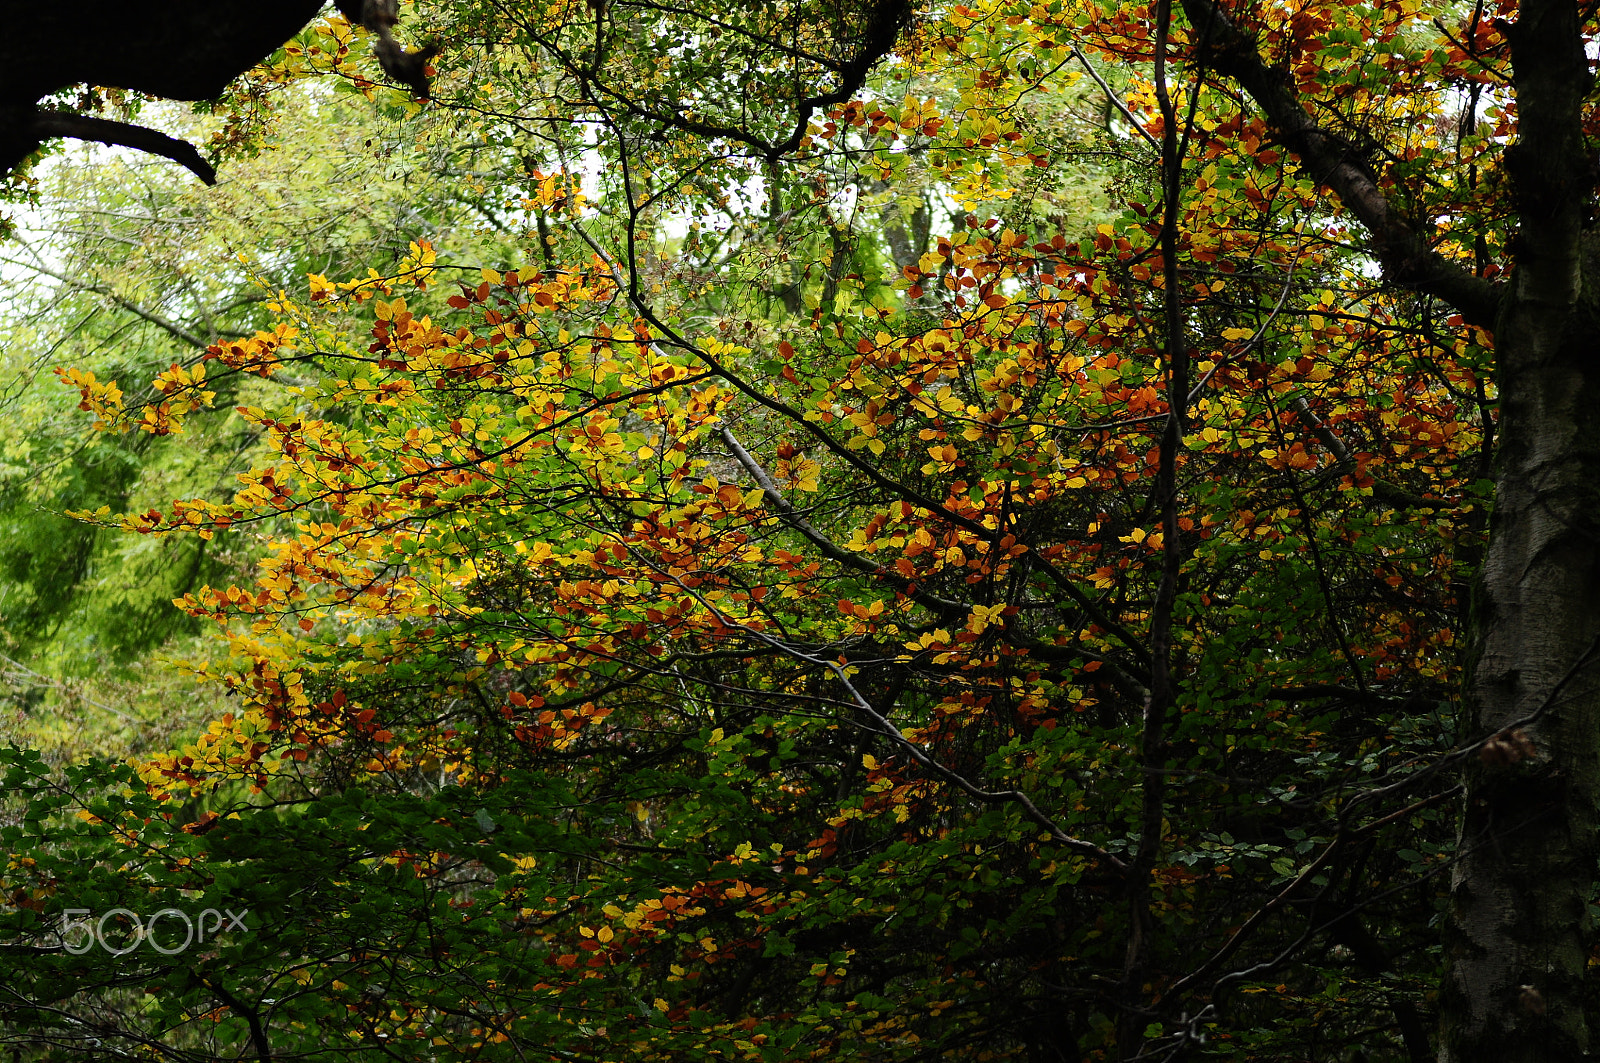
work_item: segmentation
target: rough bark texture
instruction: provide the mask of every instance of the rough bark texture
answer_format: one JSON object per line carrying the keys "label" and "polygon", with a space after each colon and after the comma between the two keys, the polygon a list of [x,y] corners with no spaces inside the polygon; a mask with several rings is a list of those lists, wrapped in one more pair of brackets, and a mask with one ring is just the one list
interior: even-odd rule
{"label": "rough bark texture", "polygon": [[1506,156],[1521,222],[1510,285],[1491,285],[1427,248],[1420,226],[1397,211],[1347,144],[1323,131],[1283,78],[1213,0],[1183,0],[1210,69],[1237,81],[1262,109],[1278,136],[1367,228],[1371,250],[1390,282],[1432,295],[1495,333],[1500,403],[1491,543],[1476,586],[1476,658],[1464,720],[1469,738],[1489,740],[1466,774],[1466,805],[1452,889],[1453,924],[1441,1002],[1441,1063],[1566,1063],[1588,1058],[1598,993],[1585,974],[1596,943],[1587,910],[1600,878],[1600,230],[1585,231],[1594,210],[1596,171],[1582,128],[1583,100],[1591,87],[1577,5],[1568,0],[1523,0],[1516,21],[1499,25],[1512,43],[1520,138]]}
{"label": "rough bark texture", "polygon": [[1600,238],[1584,231],[1596,178],[1581,126],[1582,104],[1591,82],[1581,40],[1577,5],[1557,0],[1527,0],[1515,24],[1501,27],[1512,43],[1521,136],[1508,156],[1521,221],[1516,270],[1496,328],[1500,407],[1495,504],[1476,606],[1480,650],[1468,709],[1479,736],[1521,726],[1534,745],[1535,756],[1507,765],[1503,755],[1486,757],[1469,769],[1466,811],[1451,896],[1455,929],[1444,993],[1441,1061],[1556,1062],[1584,1059],[1591,1044],[1586,964],[1596,941],[1586,913],[1600,869],[1600,702],[1595,650],[1600,639]]}

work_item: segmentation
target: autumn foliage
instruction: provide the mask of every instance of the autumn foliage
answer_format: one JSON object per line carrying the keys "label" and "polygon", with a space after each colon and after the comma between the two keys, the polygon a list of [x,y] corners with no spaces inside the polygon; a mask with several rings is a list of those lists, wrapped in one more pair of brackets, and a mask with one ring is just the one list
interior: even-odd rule
{"label": "autumn foliage", "polygon": [[[770,161],[715,107],[665,125],[651,112],[670,48],[620,31],[604,63],[643,103],[585,102],[607,177],[531,163],[504,188],[529,250],[514,269],[451,262],[448,248],[415,243],[393,268],[274,294],[276,325],[135,385],[61,369],[100,431],[202,432],[223,382],[248,374],[283,384],[277,404],[235,408],[261,450],[230,494],[90,518],[148,536],[239,537],[260,549],[255,571],[176,602],[215,627],[220,649],[191,667],[234,693],[238,708],[181,748],[61,797],[67,833],[120,854],[99,895],[137,910],[167,896],[248,898],[253,924],[189,973],[144,958],[155,1004],[111,1019],[189,1053],[378,1051],[411,1059],[924,1059],[1302,1058],[1312,1041],[1406,1059],[1441,964],[1433,933],[1453,831],[1454,698],[1470,571],[1482,552],[1494,395],[1487,333],[1378,277],[1345,208],[1283,148],[1261,116],[1195,63],[1195,28],[1152,7],[995,2],[919,13],[872,80],[807,115],[795,150]],[[1395,4],[1240,7],[1234,16],[1329,126],[1389,144],[1380,183],[1415,216],[1471,216],[1477,243],[1439,241],[1438,253],[1494,277],[1505,241],[1494,182],[1509,113],[1479,106],[1498,54],[1492,23]],[[518,31],[574,57],[595,16],[559,3]],[[51,855],[6,871],[7,888],[60,905],[74,872]],[[315,74],[311,41],[349,36],[336,20],[279,57],[281,77]],[[791,54],[770,40],[755,92],[781,98]],[[41,958],[25,980],[35,997],[66,992],[66,968]],[[46,799],[46,775],[20,760],[7,784]]]}

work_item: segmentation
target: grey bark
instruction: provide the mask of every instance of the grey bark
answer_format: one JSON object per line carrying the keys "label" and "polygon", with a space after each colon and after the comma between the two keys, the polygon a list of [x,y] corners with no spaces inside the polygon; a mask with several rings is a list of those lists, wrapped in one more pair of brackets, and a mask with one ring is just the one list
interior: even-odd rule
{"label": "grey bark", "polygon": [[1582,129],[1583,101],[1591,86],[1577,7],[1568,0],[1523,0],[1515,22],[1499,24],[1511,43],[1520,130],[1506,160],[1521,222],[1510,284],[1493,285],[1431,251],[1421,234],[1428,229],[1395,210],[1352,145],[1320,128],[1282,77],[1263,61],[1254,41],[1209,0],[1183,0],[1213,70],[1237,81],[1261,107],[1279,137],[1367,228],[1370,248],[1390,282],[1437,297],[1494,333],[1500,402],[1490,542],[1473,602],[1475,663],[1466,677],[1464,728],[1486,753],[1468,767],[1441,999],[1440,1063],[1574,1063],[1590,1056],[1596,994],[1585,973],[1597,941],[1586,910],[1600,880],[1600,294],[1600,237],[1584,231],[1595,199],[1596,171]]}
{"label": "grey bark", "polygon": [[1480,649],[1467,708],[1480,736],[1521,725],[1536,753],[1514,765],[1493,757],[1470,768],[1460,851],[1452,886],[1453,938],[1443,996],[1442,1061],[1574,1061],[1585,1058],[1592,1042],[1586,967],[1596,939],[1586,911],[1600,870],[1600,715],[1595,648],[1600,639],[1600,353],[1600,241],[1584,230],[1596,178],[1581,126],[1583,101],[1591,85],[1576,6],[1555,0],[1524,0],[1516,23],[1500,26],[1511,42],[1521,135],[1507,156],[1521,221],[1516,268],[1495,329],[1500,403],[1495,502],[1475,609]]}

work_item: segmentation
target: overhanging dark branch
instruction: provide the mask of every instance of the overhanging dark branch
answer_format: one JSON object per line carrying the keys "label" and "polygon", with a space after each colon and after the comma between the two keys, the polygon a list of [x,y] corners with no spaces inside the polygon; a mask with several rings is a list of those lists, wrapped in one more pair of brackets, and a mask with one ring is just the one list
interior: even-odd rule
{"label": "overhanging dark branch", "polygon": [[1394,206],[1379,187],[1369,165],[1345,139],[1322,128],[1307,111],[1283,75],[1263,62],[1253,37],[1241,29],[1211,0],[1183,0],[1184,10],[1195,27],[1207,27],[1205,53],[1198,58],[1210,69],[1236,81],[1260,107],[1279,140],[1299,157],[1313,179],[1333,190],[1369,232],[1371,248],[1389,282],[1442,299],[1461,314],[1466,323],[1492,329],[1501,300],[1501,289],[1431,249],[1423,232]]}
{"label": "overhanging dark branch", "polygon": [[215,171],[193,145],[146,127],[88,116],[58,112],[44,111],[39,113],[32,125],[39,141],[60,136],[126,147],[171,159],[193,172],[208,186],[216,183]]}

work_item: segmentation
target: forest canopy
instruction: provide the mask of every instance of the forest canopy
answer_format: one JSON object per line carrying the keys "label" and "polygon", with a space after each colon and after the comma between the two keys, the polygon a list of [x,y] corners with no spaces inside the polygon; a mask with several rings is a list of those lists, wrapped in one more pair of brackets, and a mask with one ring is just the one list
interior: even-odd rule
{"label": "forest canopy", "polygon": [[416,2],[398,17],[327,10],[214,99],[181,109],[152,85],[75,85],[55,102],[76,114],[145,122],[203,151],[215,188],[160,159],[47,145],[12,173],[0,358],[0,624],[11,746],[0,751],[0,1039],[23,1059],[813,1060],[1574,1060],[1590,1051],[1600,786],[1597,390],[1589,224],[1595,204],[1592,14],[1567,3],[979,2]]}

